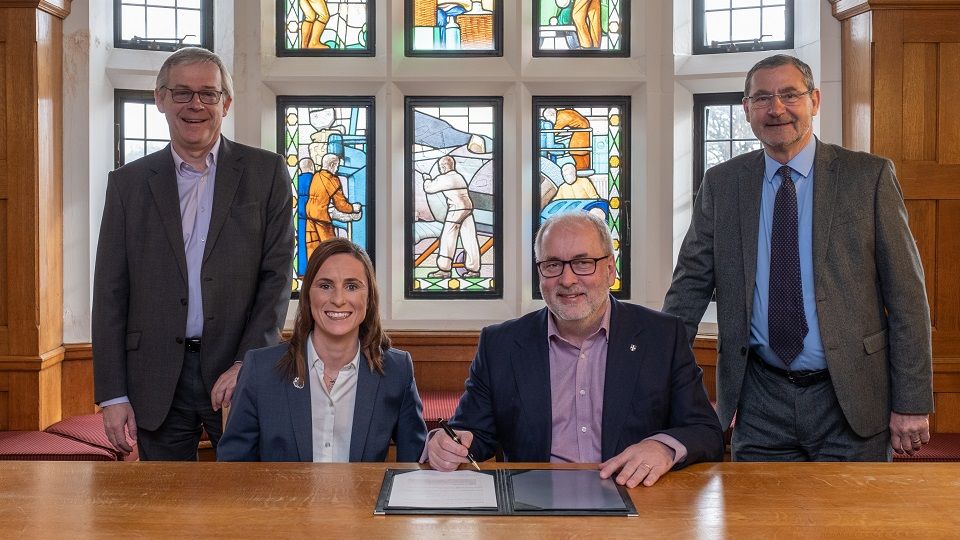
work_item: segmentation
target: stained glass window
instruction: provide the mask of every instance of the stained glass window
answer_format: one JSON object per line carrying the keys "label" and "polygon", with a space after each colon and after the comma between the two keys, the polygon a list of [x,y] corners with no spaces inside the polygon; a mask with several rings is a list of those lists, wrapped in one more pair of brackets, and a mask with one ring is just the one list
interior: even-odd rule
{"label": "stained glass window", "polygon": [[729,53],[749,51],[787,49],[793,48],[793,0],[693,0],[693,54]]}
{"label": "stained glass window", "polygon": [[[574,211],[591,212],[604,219],[609,226],[614,243],[617,277],[611,291],[615,296],[629,298],[629,238],[629,152],[630,98],[626,96],[605,96],[601,97],[533,97],[533,126],[536,142],[533,177],[533,227],[534,233],[543,221],[554,215]],[[534,266],[534,296],[539,298],[538,276]]]}
{"label": "stained glass window", "polygon": [[534,30],[533,35],[533,56],[591,56],[624,57],[630,55],[629,34],[629,0],[534,0],[533,7]]}
{"label": "stained glass window", "polygon": [[694,95],[694,112],[695,132],[693,193],[696,194],[706,170],[735,156],[761,148],[761,144],[754,134],[742,106],[743,92],[699,94]]}
{"label": "stained glass window", "polygon": [[115,166],[119,167],[163,148],[169,143],[169,130],[165,116],[156,108],[153,91],[115,90],[115,109],[116,141]]}
{"label": "stained glass window", "polygon": [[114,0],[114,47],[125,48],[172,51],[185,46],[199,46],[212,50],[213,18],[212,0]]}
{"label": "stained glass window", "polygon": [[405,104],[405,203],[406,240],[405,285],[407,298],[502,298],[502,182],[501,97],[457,98],[436,98],[408,97]]}
{"label": "stained glass window", "polygon": [[318,243],[325,239],[337,236],[348,238],[366,250],[373,260],[375,216],[374,205],[374,97],[332,98],[277,96],[278,126],[278,146],[286,159],[296,206],[294,273],[293,294],[298,295],[308,259]]}
{"label": "stained glass window", "polygon": [[277,0],[277,56],[373,56],[375,52],[375,0]]}
{"label": "stained glass window", "polygon": [[406,35],[405,44],[405,56],[502,56],[502,11],[499,0],[406,0],[405,21]]}

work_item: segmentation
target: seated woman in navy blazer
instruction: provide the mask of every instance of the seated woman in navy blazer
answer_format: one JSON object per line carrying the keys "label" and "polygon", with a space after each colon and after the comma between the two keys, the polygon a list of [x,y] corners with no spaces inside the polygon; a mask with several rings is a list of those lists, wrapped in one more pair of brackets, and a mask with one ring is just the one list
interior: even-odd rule
{"label": "seated woman in navy blazer", "polygon": [[416,462],[422,453],[426,432],[410,354],[393,348],[380,323],[378,292],[371,261],[364,251],[347,239],[332,238],[318,245],[308,262],[293,334],[289,342],[248,352],[241,369],[226,427],[217,449],[219,461],[291,461],[338,462],[385,461],[391,438],[396,442],[398,462]]}

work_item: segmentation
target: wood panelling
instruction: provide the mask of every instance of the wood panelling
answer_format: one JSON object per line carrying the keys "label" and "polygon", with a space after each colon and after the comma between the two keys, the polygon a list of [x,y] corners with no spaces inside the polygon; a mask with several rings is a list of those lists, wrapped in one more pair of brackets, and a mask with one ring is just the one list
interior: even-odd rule
{"label": "wood panelling", "polygon": [[958,277],[960,262],[960,201],[954,200],[941,200],[939,204],[938,212],[937,247],[938,251],[937,264],[937,332],[942,333],[956,337],[960,335],[960,281]]}
{"label": "wood panelling", "polygon": [[61,418],[62,304],[63,267],[62,262],[62,53],[63,49],[62,20],[69,8],[69,0],[42,1],[0,1],[0,139],[0,199],[2,203],[0,210],[0,289],[0,368],[5,386],[6,400],[0,423],[10,429],[41,429]]}
{"label": "wood panelling", "polygon": [[92,348],[88,345],[67,345],[65,349],[64,359],[62,363],[61,404],[63,418],[93,413],[97,408],[94,403],[94,391],[92,361]]}
{"label": "wood panelling", "polygon": [[843,137],[843,146],[853,150],[870,151],[870,132],[857,128],[857,126],[870,126],[872,119],[872,86],[870,57],[871,45],[870,36],[872,15],[869,11],[842,21],[842,30],[841,46],[843,50],[855,51],[848,61],[846,58],[842,64],[842,97],[844,105],[844,113],[842,117]]}
{"label": "wood panelling", "polygon": [[937,273],[936,258],[937,202],[928,200],[907,200],[905,203],[909,218],[909,223],[917,244],[922,264],[925,270],[925,287],[931,310],[932,324],[936,327],[936,277]]}
{"label": "wood panelling", "polygon": [[[960,43],[955,42],[960,36],[955,25],[960,24],[960,18],[955,14],[951,21],[954,26],[954,42],[940,44],[939,65],[939,88],[940,108],[938,134],[938,163],[946,165],[955,165],[960,164],[960,114],[957,110],[957,105],[960,101]],[[960,185],[960,177],[954,176],[954,183]]]}
{"label": "wood panelling", "polygon": [[920,160],[935,161],[937,154],[937,135],[938,83],[937,75],[938,65],[938,48],[936,43],[906,43],[904,47],[904,95],[914,97],[904,102],[903,129],[903,159],[915,161]]}
{"label": "wood panelling", "polygon": [[[960,165],[943,165],[933,161],[901,161],[897,164],[895,159],[897,173],[906,198],[925,199],[960,199]],[[893,156],[885,156],[893,159]]]}
{"label": "wood panelling", "polygon": [[422,332],[394,331],[389,333],[395,347],[410,352],[414,360],[415,371],[418,387],[427,390],[462,391],[469,367],[475,355],[479,337],[479,332]]}

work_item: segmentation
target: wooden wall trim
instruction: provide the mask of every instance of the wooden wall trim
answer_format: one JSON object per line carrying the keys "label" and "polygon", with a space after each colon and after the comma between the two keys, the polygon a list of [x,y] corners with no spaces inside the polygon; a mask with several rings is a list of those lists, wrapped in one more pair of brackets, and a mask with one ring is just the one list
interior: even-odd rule
{"label": "wooden wall trim", "polygon": [[960,7],[960,0],[829,0],[832,5],[832,12],[834,17],[840,21],[869,11],[892,10],[921,10],[954,9]]}
{"label": "wooden wall trim", "polygon": [[70,13],[72,0],[0,0],[0,8],[30,8],[48,13],[62,19],[66,18]]}

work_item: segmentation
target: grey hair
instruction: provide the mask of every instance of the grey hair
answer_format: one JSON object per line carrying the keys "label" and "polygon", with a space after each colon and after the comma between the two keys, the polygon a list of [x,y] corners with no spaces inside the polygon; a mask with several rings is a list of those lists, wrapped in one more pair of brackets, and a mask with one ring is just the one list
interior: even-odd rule
{"label": "grey hair", "polygon": [[156,81],[156,91],[160,91],[161,87],[166,87],[169,81],[169,72],[172,67],[178,65],[186,65],[200,63],[211,63],[216,65],[219,69],[221,77],[222,91],[231,99],[234,95],[232,77],[222,60],[218,55],[206,49],[198,47],[186,47],[180,49],[175,52],[165,60],[158,73]]}
{"label": "grey hair", "polygon": [[607,247],[604,255],[614,255],[613,241],[609,228],[604,220],[592,213],[583,211],[572,211],[552,216],[543,222],[537,232],[534,245],[535,258],[535,262],[540,261],[540,257],[543,237],[550,228],[559,223],[568,223],[587,224],[593,226],[600,238],[602,244]]}
{"label": "grey hair", "polygon": [[797,58],[789,55],[782,54],[778,54],[763,59],[756,63],[747,73],[745,83],[744,96],[749,97],[751,90],[752,77],[758,71],[764,69],[769,69],[782,66],[795,66],[800,72],[807,91],[815,89],[815,84],[812,71],[809,65]]}

